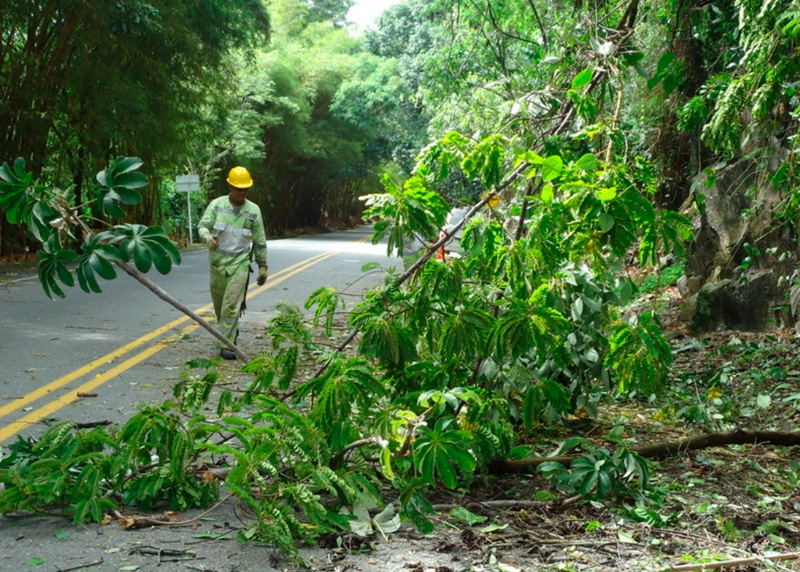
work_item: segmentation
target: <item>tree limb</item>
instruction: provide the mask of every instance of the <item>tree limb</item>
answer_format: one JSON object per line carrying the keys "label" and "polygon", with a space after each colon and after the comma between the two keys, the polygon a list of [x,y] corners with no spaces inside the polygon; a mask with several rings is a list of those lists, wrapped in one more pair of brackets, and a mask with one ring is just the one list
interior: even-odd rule
{"label": "tree limb", "polygon": [[739,567],[762,563],[765,561],[783,561],[800,559],[800,552],[792,552],[794,553],[777,554],[727,560],[723,561],[691,564],[681,565],[669,568],[667,572],[688,572],[703,571],[722,568],[739,568]]}
{"label": "tree limb", "polygon": [[331,459],[329,465],[332,470],[336,470],[341,467],[341,465],[346,455],[351,451],[363,446],[375,444],[374,445],[386,446],[385,440],[379,437],[375,436],[372,437],[361,439],[348,444]]}
{"label": "tree limb", "polygon": [[126,530],[130,530],[155,526],[184,526],[189,525],[205,517],[232,497],[234,493],[229,494],[205,511],[191,519],[182,521],[174,520],[179,513],[176,511],[165,511],[164,513],[153,515],[125,515],[115,510],[111,511],[112,516],[117,519],[119,523]]}
{"label": "tree limb", "polygon": [[[531,164],[526,161],[517,166],[509,175],[486,193],[483,198],[470,209],[458,224],[427,249],[425,253],[402,275],[398,278],[394,285],[395,288],[400,287],[424,265],[439,248],[450,242],[457,233],[476,213],[501,192],[511,185]],[[569,99],[565,104],[563,114],[558,122],[551,127],[543,137],[552,137],[562,134],[567,128],[576,111],[575,102]],[[596,69],[590,81],[585,90],[586,93],[592,92],[607,74],[606,70]],[[617,38],[614,53],[618,54],[626,40],[632,35],[634,30],[631,26]],[[359,328],[354,328],[344,342],[336,350],[340,352],[359,334]],[[320,368],[314,376],[319,377],[329,366],[332,361],[328,360]],[[625,20],[633,20],[635,16],[626,15]],[[632,4],[638,4],[638,0],[632,0]],[[628,11],[632,10],[630,5]]]}
{"label": "tree limb", "polygon": [[87,563],[81,564],[67,568],[57,568],[57,572],[71,572],[79,570],[83,570],[85,568],[102,565],[104,562],[103,558],[100,558],[99,560]]}
{"label": "tree limb", "polygon": [[[768,444],[784,446],[795,446],[800,445],[800,432],[749,431],[740,429],[735,431],[710,433],[681,440],[642,446],[629,449],[645,458],[660,458],[678,455],[689,451],[729,445],[756,444]],[[542,464],[546,462],[558,462],[568,468],[580,456],[562,455],[564,456],[543,457],[515,460],[495,460],[489,464],[489,472],[493,474],[506,474],[533,473]]]}
{"label": "tree limb", "polygon": [[123,261],[117,259],[116,265],[147,288],[157,296],[177,309],[192,319],[210,333],[239,357],[242,361],[249,361],[248,356],[220,332],[205,320],[169,294],[159,286],[136,269]]}

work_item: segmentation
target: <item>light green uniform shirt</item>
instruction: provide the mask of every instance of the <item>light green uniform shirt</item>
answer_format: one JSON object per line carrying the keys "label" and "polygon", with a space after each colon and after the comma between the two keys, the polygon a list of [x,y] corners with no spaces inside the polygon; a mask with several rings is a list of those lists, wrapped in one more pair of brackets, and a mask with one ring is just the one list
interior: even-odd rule
{"label": "light green uniform shirt", "polygon": [[267,266],[267,245],[261,211],[255,203],[247,200],[239,207],[232,205],[227,194],[213,200],[208,206],[198,225],[199,236],[205,242],[211,235],[219,239],[218,248],[209,254],[211,272],[230,276],[243,266],[248,264],[251,245],[253,246],[254,258],[258,266]]}

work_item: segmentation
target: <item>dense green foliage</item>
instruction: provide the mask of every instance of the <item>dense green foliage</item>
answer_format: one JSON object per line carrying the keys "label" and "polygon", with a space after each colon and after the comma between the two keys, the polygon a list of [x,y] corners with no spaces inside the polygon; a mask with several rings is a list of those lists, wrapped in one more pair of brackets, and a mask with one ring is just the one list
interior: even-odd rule
{"label": "dense green foliage", "polygon": [[[75,195],[75,203],[84,202],[86,183],[99,166],[118,154],[144,157],[151,183],[142,193],[143,199],[129,214],[129,222],[162,223],[175,238],[187,238],[182,195],[176,196],[171,182],[178,173],[199,173],[205,195],[210,198],[224,187],[224,173],[235,164],[246,164],[259,182],[251,196],[261,205],[269,232],[341,219],[349,222],[362,211],[357,196],[380,187],[373,170],[392,156],[395,119],[388,116],[405,92],[391,60],[370,55],[343,25],[350,0],[261,2],[220,0],[199,5],[191,2],[74,2],[20,1],[0,16],[0,159],[11,163],[19,156],[49,180]],[[0,228],[0,255],[36,245],[4,222]],[[195,195],[195,209],[203,208],[203,195]]]}
{"label": "dense green foliage", "polygon": [[[134,153],[145,158],[153,172],[173,173],[180,168],[187,138],[210,141],[204,107],[224,103],[214,94],[223,93],[230,76],[230,51],[255,48],[269,36],[269,16],[259,0],[245,2],[221,0],[200,5],[194,2],[77,2],[25,0],[4,8],[0,20],[0,154],[5,162],[24,156],[37,172],[46,167],[50,179],[73,193],[78,203],[83,202],[85,182],[95,170],[114,156]],[[143,201],[134,211],[137,222],[153,223],[158,218],[156,187],[145,192]],[[0,237],[5,235],[11,248],[23,239],[4,225]]]}
{"label": "dense green foliage", "polygon": [[[142,199],[137,189],[147,186],[147,178],[137,171],[142,165],[141,159],[127,157],[114,160],[108,167],[97,174],[98,185],[91,188],[92,201],[82,204],[75,204],[71,196],[60,190],[35,182],[32,174],[27,172],[24,159],[18,159],[12,167],[7,164],[0,165],[0,204],[9,223],[26,228],[40,244],[38,271],[40,281],[47,295],[65,297],[61,284],[70,287],[75,285],[74,272],[82,289],[86,292],[101,292],[97,277],[109,280],[116,277],[115,261],[132,262],[139,272],[146,273],[154,266],[161,274],[167,274],[181,260],[179,250],[159,226],[148,227],[140,224],[112,224],[116,220],[126,217],[122,207],[136,205]],[[91,203],[109,228],[95,234],[89,226],[90,222],[99,223],[100,219],[90,219],[85,215]],[[84,236],[79,253],[69,245],[77,236]]]}
{"label": "dense green foliage", "polygon": [[[197,462],[213,457],[228,467],[223,486],[249,504],[258,522],[242,536],[266,539],[291,552],[297,541],[339,529],[369,530],[395,527],[394,512],[384,498],[395,497],[400,517],[426,532],[432,530],[430,492],[468,487],[497,461],[529,455],[542,431],[571,415],[594,416],[605,399],[638,397],[655,399],[668,388],[673,355],[653,310],[636,304],[638,288],[624,270],[630,263],[657,268],[664,254],[683,256],[692,221],[672,209],[689,197],[691,179],[715,161],[762,153],[778,139],[794,158],[798,13],[791,2],[642,3],[584,6],[523,0],[467,2],[408,0],[392,8],[362,42],[341,26],[346,2],[277,1],[270,4],[274,44],[238,58],[234,93],[238,107],[221,111],[206,100],[205,118],[219,122],[221,138],[193,139],[192,159],[212,174],[226,161],[248,162],[261,186],[255,193],[275,231],[358,212],[360,194],[375,225],[375,241],[386,239],[390,253],[407,254],[414,242],[434,243],[452,204],[474,205],[463,225],[462,256],[435,261],[433,247],[416,252],[404,274],[387,268],[384,281],[348,314],[358,351],[313,343],[312,327],[334,337],[335,312],[344,304],[337,293],[323,286],[309,299],[310,325],[299,308],[282,305],[267,327],[273,346],[244,368],[251,380],[241,393],[216,390],[213,362],[189,363],[171,404],[146,409],[122,429],[72,434],[63,426],[36,441],[19,441],[0,467],[0,511],[59,506],[80,521],[123,502],[147,506],[170,497],[187,507],[212,498],[212,489],[190,475]],[[635,498],[643,515],[652,489],[647,464],[614,434],[614,451],[572,439],[561,450],[583,445],[585,453],[568,468],[546,462],[540,469],[557,490],[597,500]],[[78,200],[64,212],[36,186],[20,164],[0,170],[5,185],[0,204],[10,224],[25,223],[45,243],[39,273],[48,294],[73,280],[66,266],[78,256],[59,246],[59,216],[66,223]],[[177,261],[163,232],[125,223],[85,240],[78,268],[79,285],[96,291],[96,274],[106,279],[114,256],[163,271]],[[146,184],[125,159],[104,171],[93,210],[118,218],[120,204],[135,206],[133,190]],[[793,162],[769,171],[765,161],[759,175],[787,188],[782,214],[789,222],[798,210]],[[43,496],[40,482],[55,453],[76,481],[60,482]],[[89,505],[66,489],[76,483],[90,483]],[[314,358],[317,372],[301,377],[303,361]],[[133,478],[119,481],[119,466],[132,466]],[[382,163],[390,173],[379,180],[370,170]],[[381,518],[369,519],[368,509],[384,508]]]}

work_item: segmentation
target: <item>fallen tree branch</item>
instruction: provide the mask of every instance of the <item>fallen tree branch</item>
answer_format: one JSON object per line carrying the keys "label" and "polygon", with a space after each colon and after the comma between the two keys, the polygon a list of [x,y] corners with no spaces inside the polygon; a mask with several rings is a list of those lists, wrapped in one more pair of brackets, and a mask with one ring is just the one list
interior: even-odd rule
{"label": "fallen tree branch", "polygon": [[98,427],[103,426],[108,426],[113,423],[109,420],[101,420],[103,421],[85,422],[75,423],[75,429],[85,429]]}
{"label": "fallen tree branch", "polygon": [[761,431],[739,429],[728,432],[717,432],[665,443],[640,447],[632,449],[644,457],[654,458],[672,456],[688,451],[730,445],[746,445],[767,444],[785,446],[793,446],[800,445],[800,432],[789,432]]}
{"label": "fallen tree branch", "polygon": [[[710,433],[681,440],[655,444],[632,448],[629,449],[646,458],[660,458],[678,455],[689,451],[730,445],[759,444],[767,444],[783,446],[795,446],[800,445],[800,432],[751,431],[739,429],[734,431]],[[558,462],[568,468],[579,456],[564,456],[539,457],[515,460],[495,460],[489,464],[489,472],[493,474],[502,474],[533,473],[544,462]]]}
{"label": "fallen tree branch", "polygon": [[151,515],[124,515],[118,511],[114,510],[112,514],[119,524],[126,530],[134,530],[158,525],[171,524],[173,519],[178,513],[175,511],[166,511],[163,513]]}
{"label": "fallen tree branch", "polygon": [[753,564],[758,564],[767,561],[783,561],[800,559],[800,552],[795,552],[791,553],[760,556],[747,558],[732,559],[723,561],[681,565],[669,568],[669,572],[693,572],[724,568],[736,568]]}
{"label": "fallen tree branch", "polygon": [[[518,180],[531,165],[528,161],[523,161],[509,174],[489,190],[478,203],[472,206],[459,223],[448,231],[442,232],[443,236],[428,248],[394,283],[392,288],[398,288],[415,275],[440,248],[451,241],[462,227],[481,209],[507,188]],[[572,99],[567,99],[561,108],[560,114],[550,118],[554,122],[550,129],[542,135],[539,141],[531,147],[543,147],[545,139],[561,135],[566,131],[577,111],[575,103]],[[621,25],[630,22],[615,40],[614,54],[618,55],[626,41],[633,35],[638,0],[632,0]],[[591,78],[583,93],[591,93],[608,76],[608,72],[603,68],[598,67],[594,70]],[[352,342],[359,333],[359,328],[355,327],[350,333],[346,340],[336,349],[341,352]],[[332,359],[328,359],[315,373],[314,378],[320,377],[332,363]],[[281,397],[282,402],[295,393],[290,392]]]}
{"label": "fallen tree branch", "polygon": [[129,530],[144,528],[152,526],[185,526],[193,523],[203,518],[221,505],[233,496],[232,492],[210,508],[190,520],[178,521],[174,519],[178,512],[174,511],[167,511],[161,514],[155,515],[132,515],[126,516],[115,510],[111,512],[112,516],[117,519],[124,529]]}
{"label": "fallen tree branch", "polygon": [[342,448],[330,461],[329,465],[332,470],[336,470],[340,468],[342,463],[349,452],[362,446],[371,445],[378,445],[384,448],[387,444],[386,441],[380,437],[370,437],[355,441]]}
{"label": "fallen tree branch", "polygon": [[217,329],[210,324],[204,319],[172,296],[150,279],[135,268],[118,259],[115,264],[133,278],[139,282],[157,296],[174,307],[193,320],[199,325],[205,329],[224,345],[236,354],[238,358],[245,362],[249,361],[248,356],[232,342],[228,339]]}
{"label": "fallen tree branch", "polygon": [[82,570],[85,568],[96,566],[103,564],[104,562],[103,558],[100,558],[99,560],[66,568],[57,568],[57,572],[72,572],[78,570]]}
{"label": "fallen tree branch", "polygon": [[192,560],[197,559],[196,553],[186,550],[163,548],[159,548],[151,546],[138,546],[131,549],[130,554],[136,554],[158,556],[158,565],[167,562],[177,562],[187,560]]}
{"label": "fallen tree branch", "polygon": [[504,500],[489,500],[471,501],[460,503],[445,503],[432,505],[435,512],[441,512],[452,511],[454,508],[462,506],[470,510],[477,510],[481,508],[501,509],[520,508],[536,508],[549,507],[551,503],[543,501],[538,501],[523,499]]}

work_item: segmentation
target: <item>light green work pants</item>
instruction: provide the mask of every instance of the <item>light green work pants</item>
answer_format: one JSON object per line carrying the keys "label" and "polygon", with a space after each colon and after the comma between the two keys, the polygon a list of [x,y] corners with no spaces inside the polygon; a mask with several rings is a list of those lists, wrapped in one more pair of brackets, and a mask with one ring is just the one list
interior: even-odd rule
{"label": "light green work pants", "polygon": [[[221,333],[230,340],[235,343],[238,332],[238,323],[241,311],[241,304],[244,297],[248,281],[249,265],[243,265],[229,277],[224,273],[212,272],[210,278],[210,289],[215,313],[217,320],[217,326]],[[218,343],[219,348],[222,345]]]}

